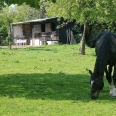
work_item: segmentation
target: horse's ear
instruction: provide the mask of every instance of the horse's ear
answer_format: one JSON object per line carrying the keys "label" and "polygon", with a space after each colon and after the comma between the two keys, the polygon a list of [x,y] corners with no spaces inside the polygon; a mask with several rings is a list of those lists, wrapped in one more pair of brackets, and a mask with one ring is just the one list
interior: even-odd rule
{"label": "horse's ear", "polygon": [[88,70],[90,75],[92,75],[93,74],[91,70]]}
{"label": "horse's ear", "polygon": [[91,70],[86,69],[89,73],[91,76],[93,74]]}

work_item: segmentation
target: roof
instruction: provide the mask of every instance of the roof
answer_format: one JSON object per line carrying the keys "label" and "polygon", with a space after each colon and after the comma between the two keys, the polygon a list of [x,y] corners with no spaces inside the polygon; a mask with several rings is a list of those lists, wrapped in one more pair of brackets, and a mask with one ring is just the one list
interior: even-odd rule
{"label": "roof", "polygon": [[12,23],[12,25],[21,24],[28,24],[34,22],[41,22],[45,21],[56,18],[58,17],[51,17],[53,18],[48,18],[40,19],[32,20],[21,22]]}

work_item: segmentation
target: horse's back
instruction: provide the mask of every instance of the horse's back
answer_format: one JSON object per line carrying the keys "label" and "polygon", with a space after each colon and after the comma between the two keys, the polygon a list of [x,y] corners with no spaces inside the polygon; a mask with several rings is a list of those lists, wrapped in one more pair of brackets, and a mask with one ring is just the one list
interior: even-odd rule
{"label": "horse's back", "polygon": [[108,32],[106,33],[103,34],[105,35],[102,35],[98,42],[96,44],[96,52],[98,59],[102,59],[102,62],[103,60],[107,62],[107,64],[114,64],[115,61],[116,63],[116,37],[114,33]]}
{"label": "horse's back", "polygon": [[[95,47],[96,53],[97,54],[100,49],[104,49],[104,51],[107,50],[107,51],[110,50],[110,52],[116,53],[116,35],[114,33],[110,32],[103,32],[99,34],[96,38],[96,43]],[[106,50],[106,48],[107,48],[107,49]]]}

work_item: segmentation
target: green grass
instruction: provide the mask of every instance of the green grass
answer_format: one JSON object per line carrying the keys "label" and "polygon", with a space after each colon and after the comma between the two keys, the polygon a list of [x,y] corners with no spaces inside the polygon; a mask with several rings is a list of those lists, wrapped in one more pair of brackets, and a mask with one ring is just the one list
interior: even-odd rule
{"label": "green grass", "polygon": [[108,83],[104,77],[105,84],[104,91],[99,95],[99,99],[94,101],[90,99],[90,83],[89,85],[90,76],[86,70],[89,69],[93,70],[96,57],[93,49],[86,47],[86,55],[81,55],[78,53],[79,49],[79,45],[56,45],[52,46],[48,46],[34,47],[15,49],[9,50],[5,48],[0,48],[0,115],[3,116],[116,116],[116,99],[109,96],[109,90]]}

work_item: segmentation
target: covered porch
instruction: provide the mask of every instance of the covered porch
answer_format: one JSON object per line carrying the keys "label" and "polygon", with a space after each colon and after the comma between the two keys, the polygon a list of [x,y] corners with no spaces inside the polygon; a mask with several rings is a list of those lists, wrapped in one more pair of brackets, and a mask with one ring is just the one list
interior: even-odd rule
{"label": "covered porch", "polygon": [[59,42],[58,30],[56,29],[57,25],[57,18],[46,18],[44,19],[40,19],[28,21],[22,22],[13,23],[12,25],[12,29],[13,43],[15,45],[20,45],[18,46],[25,45],[39,46],[45,44],[51,45],[49,44],[54,44]]}

